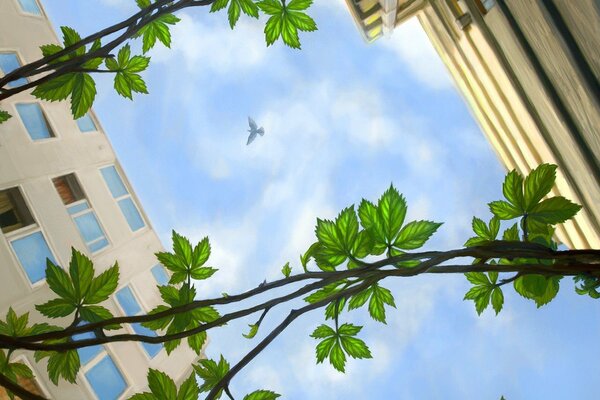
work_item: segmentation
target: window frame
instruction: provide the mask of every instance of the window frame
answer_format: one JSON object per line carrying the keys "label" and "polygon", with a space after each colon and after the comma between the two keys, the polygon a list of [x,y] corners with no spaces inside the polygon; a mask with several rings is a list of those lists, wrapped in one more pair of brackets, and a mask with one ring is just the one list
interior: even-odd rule
{"label": "window frame", "polygon": [[46,18],[46,13],[39,0],[33,0],[36,4],[39,10],[40,10],[40,14],[31,13],[24,10],[19,0],[14,0],[17,9],[19,14],[26,16],[40,18]]}
{"label": "window frame", "polygon": [[12,242],[21,239],[38,232],[41,234],[47,245],[51,255],[58,265],[60,262],[53,245],[45,231],[45,230],[38,222],[39,219],[35,212],[30,206],[31,202],[21,185],[11,187],[0,188],[0,191],[7,190],[15,188],[18,189],[33,220],[33,223],[22,227],[7,233],[1,232],[0,230],[0,236],[2,236],[6,242],[15,263],[20,268],[17,268],[18,272],[22,279],[28,286],[31,290],[43,287],[46,283],[45,272],[44,277],[36,282],[32,282],[30,279],[13,247]]}
{"label": "window frame", "polygon": [[[135,234],[149,229],[149,224],[147,219],[141,210],[137,200],[132,193],[132,189],[127,180],[123,179],[124,175],[120,170],[116,163],[112,163],[99,167],[98,171],[110,196],[114,201],[116,206],[119,210],[127,225],[130,231]],[[136,230],[132,229],[127,219],[120,206],[119,201],[123,200],[129,198],[130,198],[141,220],[144,225]],[[127,193],[118,197],[114,197],[111,189],[101,170],[112,167],[113,167],[119,178]]]}
{"label": "window frame", "polygon": [[[4,53],[5,54],[15,54],[16,57],[21,67],[26,64],[18,49],[17,48],[13,48],[3,47],[5,48],[0,48],[0,54]],[[22,86],[26,84],[14,86],[14,84],[6,86],[9,88],[9,89]],[[5,73],[0,67],[0,76],[3,77],[6,75],[6,71]],[[30,82],[28,78],[26,76],[25,78],[21,78],[21,79],[25,79],[26,83]],[[20,10],[20,6],[17,5],[17,6]]]}
{"label": "window frame", "polygon": [[109,357],[124,380],[126,387],[117,399],[122,400],[129,396],[132,386],[132,382],[125,372],[125,370],[113,353],[106,345],[100,345],[101,349],[98,354],[97,354],[85,364],[81,364],[78,373],[78,381],[83,384],[84,387],[93,398],[99,400],[98,396],[91,384],[86,377],[86,373],[88,372],[102,361],[105,357]]}
{"label": "window frame", "polygon": [[[144,315],[148,313],[149,307],[144,303],[132,282],[130,281],[126,283],[121,285],[114,292],[113,298],[119,310],[123,316],[131,316],[126,313],[121,303],[117,297],[117,293],[121,290],[128,287],[132,294],[140,309],[138,313],[132,316]],[[146,356],[149,361],[157,359],[163,353],[164,347],[164,343],[160,344],[161,348],[158,353],[153,356],[150,355],[144,347],[142,342],[136,342],[142,353]],[[128,333],[135,334],[139,334],[132,328],[131,324],[127,324],[126,329]]]}
{"label": "window frame", "polygon": [[168,283],[171,277],[171,275],[169,272],[169,271],[163,264],[159,263],[158,264],[154,264],[154,265],[150,267],[150,272],[155,282],[158,286],[164,286],[157,280],[155,275],[153,271],[156,267],[161,267],[165,273],[167,278],[167,283],[164,285],[168,285],[170,283]]}
{"label": "window frame", "polygon": [[[112,247],[112,242],[107,232],[94,207],[80,181],[80,180],[75,172],[55,176],[50,178],[50,182],[54,188],[57,195],[64,207],[80,237],[90,254],[96,255]],[[65,204],[57,190],[54,183],[54,179],[66,177],[70,175],[73,176],[82,194],[83,198],[75,201],[69,204]],[[103,234],[103,237],[98,238],[88,243],[83,236],[76,223],[75,218],[89,213],[93,214],[99,227]],[[107,241],[107,245],[98,250],[94,251],[93,252],[89,246],[104,239]],[[73,213],[69,212],[69,209],[82,204],[87,202],[88,208]]]}
{"label": "window frame", "polygon": [[[47,143],[53,141],[60,139],[58,132],[53,121],[49,117],[48,113],[44,109],[42,102],[38,101],[21,101],[12,103],[12,107],[14,110],[13,116],[14,115],[18,116],[19,123],[23,129],[27,134],[27,138],[31,144]],[[51,136],[47,138],[37,139],[33,139],[26,126],[24,121],[19,112],[17,106],[19,104],[37,104],[46,123],[48,129]]]}
{"label": "window frame", "polygon": [[77,119],[74,119],[74,121],[80,134],[82,134],[86,135],[91,134],[100,133],[99,124],[94,114],[93,114],[91,109],[85,114],[88,115],[90,119],[95,127],[95,129],[94,130],[86,131],[82,131],[80,128],[79,124],[77,123]]}

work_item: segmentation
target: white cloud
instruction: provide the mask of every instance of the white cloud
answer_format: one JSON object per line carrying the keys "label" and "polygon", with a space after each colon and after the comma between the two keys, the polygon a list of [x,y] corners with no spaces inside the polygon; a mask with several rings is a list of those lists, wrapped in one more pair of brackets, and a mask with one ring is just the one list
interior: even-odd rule
{"label": "white cloud", "polygon": [[391,37],[383,37],[374,43],[375,46],[380,46],[393,52],[398,58],[400,62],[406,64],[410,71],[420,82],[433,89],[448,89],[453,87],[449,73],[416,18],[412,18],[395,28]]}
{"label": "white cloud", "polygon": [[172,28],[172,45],[170,50],[159,44],[151,51],[152,61],[175,64],[178,68],[182,60],[189,73],[199,76],[206,73],[224,75],[247,68],[260,66],[264,61],[267,48],[264,43],[264,35],[261,24],[247,18],[241,18],[233,31],[221,19],[211,18],[193,18],[184,12],[177,15],[182,20]]}

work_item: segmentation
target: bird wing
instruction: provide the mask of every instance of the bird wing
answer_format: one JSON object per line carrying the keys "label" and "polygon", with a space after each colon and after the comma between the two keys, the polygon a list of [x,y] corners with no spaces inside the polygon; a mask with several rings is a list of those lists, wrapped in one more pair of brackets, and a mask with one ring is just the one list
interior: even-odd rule
{"label": "bird wing", "polygon": [[263,136],[265,132],[264,133],[264,128],[262,127],[256,130],[256,132],[262,136]]}
{"label": "bird wing", "polygon": [[250,117],[248,117],[248,122],[251,129],[251,130],[255,130],[257,129],[257,125],[254,120]]}
{"label": "bird wing", "polygon": [[256,133],[257,134],[255,130],[253,130],[250,134],[247,141],[247,145],[248,145],[253,142],[256,137]]}

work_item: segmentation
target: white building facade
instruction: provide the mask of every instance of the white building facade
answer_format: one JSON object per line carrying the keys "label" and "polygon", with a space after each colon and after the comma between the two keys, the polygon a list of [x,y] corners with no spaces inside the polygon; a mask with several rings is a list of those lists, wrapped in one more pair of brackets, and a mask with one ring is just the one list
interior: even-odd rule
{"label": "white building facade", "polygon": [[[118,262],[120,267],[119,286],[114,296],[103,304],[116,316],[146,313],[161,302],[156,284],[165,284],[169,277],[163,267],[158,264],[154,253],[164,250],[119,162],[96,116],[92,111],[76,122],[72,117],[67,102],[40,102],[27,91],[0,102],[0,108],[14,116],[0,126],[0,314],[3,319],[10,306],[19,314],[30,312],[30,322],[47,321],[33,307],[55,297],[45,282],[45,259],[49,259],[68,269],[72,246],[92,259],[97,274]],[[110,400],[126,398],[147,387],[147,368],[158,368],[180,381],[191,372],[190,365],[198,356],[183,344],[168,357],[162,345],[150,345],[131,342],[110,344],[80,350],[81,367],[76,385],[63,381],[56,387],[47,377],[45,361],[35,363],[32,352],[18,355],[34,370],[36,381],[23,382],[29,389],[49,398]],[[60,43],[38,0],[0,0],[0,76],[19,66],[41,58],[40,45]],[[149,333],[139,326],[134,329],[124,328],[120,332]],[[64,319],[49,322],[65,326],[72,321]]]}

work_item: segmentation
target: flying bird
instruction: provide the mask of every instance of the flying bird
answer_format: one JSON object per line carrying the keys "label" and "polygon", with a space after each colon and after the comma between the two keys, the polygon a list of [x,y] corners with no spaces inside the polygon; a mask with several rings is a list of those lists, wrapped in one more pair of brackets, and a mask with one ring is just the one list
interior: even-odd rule
{"label": "flying bird", "polygon": [[264,134],[264,129],[263,127],[257,128],[257,125],[255,121],[250,117],[248,117],[248,121],[250,129],[247,131],[250,132],[248,139],[247,144],[248,145],[253,142],[256,137],[257,134],[260,134],[262,137]]}

